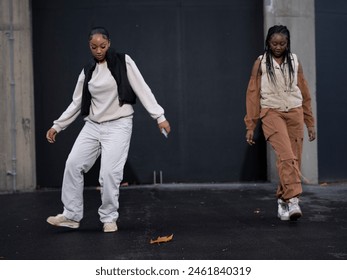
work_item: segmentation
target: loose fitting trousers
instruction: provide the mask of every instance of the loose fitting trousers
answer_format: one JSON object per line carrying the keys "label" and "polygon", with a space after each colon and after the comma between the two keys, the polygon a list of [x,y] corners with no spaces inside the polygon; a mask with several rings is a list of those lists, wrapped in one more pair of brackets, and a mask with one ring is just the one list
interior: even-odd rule
{"label": "loose fitting trousers", "polygon": [[280,182],[280,183],[277,189],[276,196],[286,201],[287,200],[293,197],[299,196],[302,192],[301,177],[301,171],[300,173],[302,151],[304,132],[304,119],[302,106],[286,112],[278,111],[274,109],[264,109],[268,111],[264,113],[261,119],[263,131],[266,139],[271,145],[277,156],[277,166]]}
{"label": "loose fitting trousers", "polygon": [[101,161],[99,179],[99,183],[103,190],[101,193],[101,205],[98,210],[101,223],[116,221],[118,217],[118,212],[119,204],[118,200],[119,196],[119,186],[123,178],[123,172],[129,149],[132,130],[132,118],[129,117],[98,124],[87,120],[75,142],[66,162],[62,187],[62,200],[64,207],[63,213],[65,217],[79,222],[83,217],[83,201],[84,173],[87,173],[101,154]]}

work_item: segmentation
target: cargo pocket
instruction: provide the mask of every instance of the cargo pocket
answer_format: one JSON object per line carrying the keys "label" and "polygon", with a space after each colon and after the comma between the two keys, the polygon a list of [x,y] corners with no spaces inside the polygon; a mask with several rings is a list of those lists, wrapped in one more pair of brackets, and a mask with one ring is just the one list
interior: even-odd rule
{"label": "cargo pocket", "polygon": [[[297,137],[293,139],[292,145],[292,149],[295,156],[299,159],[300,159],[301,159],[303,144],[303,137]],[[300,160],[300,164],[301,164],[301,160]]]}
{"label": "cargo pocket", "polygon": [[[290,138],[293,154],[299,159],[301,159],[302,150],[304,137],[304,130],[302,129],[294,129],[296,130],[291,130],[290,133],[291,133]],[[298,163],[301,164],[301,162]]]}
{"label": "cargo pocket", "polygon": [[281,159],[278,163],[278,169],[279,175],[281,182],[283,185],[296,184],[301,183],[301,174],[298,166],[298,162],[297,159]]}
{"label": "cargo pocket", "polygon": [[262,110],[260,117],[261,117],[262,125],[262,129],[266,140],[267,140],[273,135],[278,132],[274,122],[273,123],[273,118],[271,113],[271,109],[269,110]]}

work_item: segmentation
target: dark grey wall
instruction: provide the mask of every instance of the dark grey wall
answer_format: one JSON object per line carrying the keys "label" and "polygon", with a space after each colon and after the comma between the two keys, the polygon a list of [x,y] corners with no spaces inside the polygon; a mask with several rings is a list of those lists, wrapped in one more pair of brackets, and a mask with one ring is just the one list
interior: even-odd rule
{"label": "dark grey wall", "polygon": [[347,160],[346,147],[347,131],[346,127],[347,113],[346,72],[347,52],[344,50],[347,42],[347,2],[343,0],[326,1],[322,0],[315,0],[316,18],[316,52],[317,74],[317,104],[318,126],[318,149],[319,179],[321,182],[338,181],[343,181],[347,180]]}
{"label": "dark grey wall", "polygon": [[[166,111],[166,116],[171,124],[172,132],[167,140],[159,134],[156,124],[140,104],[135,105],[134,131],[124,179],[132,183],[152,183],[154,170],[162,170],[164,182],[229,182],[266,180],[266,156],[264,138],[258,133],[258,145],[249,149],[245,142],[245,130],[243,120],[245,112],[245,93],[252,64],[263,48],[263,2],[258,0],[188,0],[184,1],[172,0],[95,1],[89,0],[34,0],[32,4],[33,15],[36,123],[37,155],[37,181],[40,186],[60,186],[65,160],[83,123],[81,119],[59,134],[55,145],[46,144],[44,135],[47,130],[69,104],[78,75],[89,58],[87,35],[92,26],[103,25],[109,29],[113,47],[119,51],[128,53],[136,62],[145,79]],[[98,163],[86,176],[86,185],[96,185],[98,177]]]}

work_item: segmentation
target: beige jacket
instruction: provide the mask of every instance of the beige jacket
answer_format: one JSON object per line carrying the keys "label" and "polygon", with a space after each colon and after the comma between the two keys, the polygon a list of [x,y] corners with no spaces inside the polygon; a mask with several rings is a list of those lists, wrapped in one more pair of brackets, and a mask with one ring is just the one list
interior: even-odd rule
{"label": "beige jacket", "polygon": [[246,115],[244,119],[247,130],[254,130],[259,119],[270,109],[275,109],[281,111],[285,111],[302,106],[304,113],[304,121],[307,127],[314,127],[315,123],[311,106],[311,98],[307,82],[304,76],[302,67],[298,60],[296,55],[293,54],[294,78],[292,85],[289,85],[289,77],[284,64],[283,63],[282,69],[274,60],[274,64],[276,79],[276,85],[269,81],[265,66],[265,58],[262,62],[262,56],[259,57],[254,64],[248,86],[246,96]]}

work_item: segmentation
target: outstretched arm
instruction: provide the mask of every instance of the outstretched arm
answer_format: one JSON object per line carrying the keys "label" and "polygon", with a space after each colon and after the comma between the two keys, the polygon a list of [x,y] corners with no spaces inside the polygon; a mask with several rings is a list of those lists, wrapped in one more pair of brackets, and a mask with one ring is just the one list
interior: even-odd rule
{"label": "outstretched arm", "polygon": [[164,129],[168,134],[171,131],[169,123],[166,119],[164,114],[164,110],[158,103],[154,95],[149,87],[146,83],[143,77],[135,63],[130,57],[131,56],[126,55],[127,69],[127,73],[129,82],[135,93],[140,100],[142,104],[153,119],[156,119],[160,130]]}

